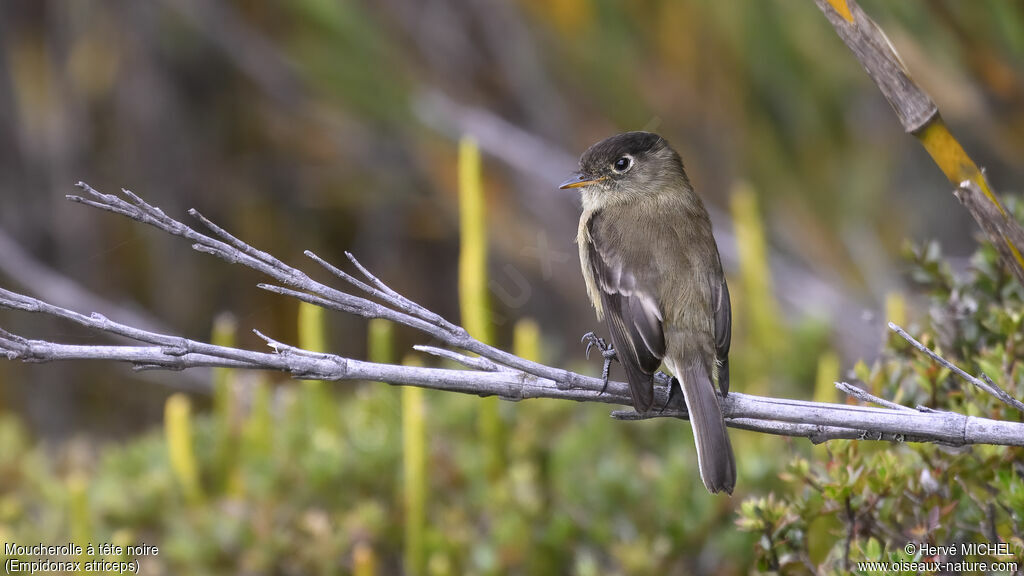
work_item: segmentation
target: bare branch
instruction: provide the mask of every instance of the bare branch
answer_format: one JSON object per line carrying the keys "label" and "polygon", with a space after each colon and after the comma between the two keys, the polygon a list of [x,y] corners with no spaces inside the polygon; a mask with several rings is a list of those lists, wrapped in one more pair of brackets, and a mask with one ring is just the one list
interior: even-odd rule
{"label": "bare branch", "polygon": [[90,292],[82,286],[66,276],[46,266],[34,258],[12,237],[4,230],[0,228],[0,272],[16,282],[26,290],[57,305],[70,306],[78,306],[119,318],[137,327],[152,330],[163,330],[160,321],[141,311],[113,303]]}
{"label": "bare branch", "polygon": [[848,395],[868,403],[873,403],[877,405],[898,410],[906,410],[913,411],[913,409],[879,397],[871,394],[865,390],[845,382],[835,382],[836,388]]}
{"label": "bare branch", "polygon": [[[126,192],[127,201],[97,192],[83,184],[87,197],[75,201],[130,217],[191,241],[194,248],[263,272],[285,286],[259,285],[266,289],[322,306],[363,316],[388,318],[418,330],[447,347],[417,346],[417,350],[454,360],[473,369],[469,370],[400,366],[363,361],[299,349],[257,332],[275,351],[259,352],[221,346],[140,329],[114,322],[96,313],[89,316],[0,288],[0,307],[57,316],[99,331],[121,335],[146,344],[142,346],[107,346],[73,345],[28,339],[0,330],[0,355],[11,360],[45,362],[87,359],[124,362],[145,370],[160,369],[179,370],[195,367],[221,367],[272,370],[288,373],[296,378],[339,381],[366,380],[501,398],[514,401],[530,398],[550,398],[631,406],[631,396],[625,383],[612,381],[605,386],[601,379],[532,362],[474,340],[465,331],[393,291],[350,257],[371,284],[356,280],[315,256],[309,256],[336,276],[380,300],[381,304],[334,289],[310,279],[306,274],[250,246],[195,213],[221,240],[206,236],[169,217],[136,196]],[[890,407],[881,408],[762,397],[734,392],[720,402],[728,426],[769,434],[806,437],[817,443],[836,438],[940,443],[959,446],[979,443],[1024,446],[1024,423],[998,421],[933,410],[911,410],[863,393],[858,397]],[[612,415],[623,420],[662,417],[688,418],[681,394],[670,395],[667,375],[656,377],[655,401],[666,409],[654,413],[616,412]]]}
{"label": "bare branch", "polygon": [[346,251],[345,255],[356,268],[375,286],[389,297],[389,301],[404,311],[425,321],[438,324],[454,334],[462,333],[462,328],[449,322],[439,315],[430,311],[396,292],[370,272],[358,261],[352,253]]}
{"label": "bare branch", "polygon": [[423,332],[454,348],[460,348],[530,374],[575,387],[593,384],[599,380],[523,359],[473,339],[465,330],[446,321],[440,326],[399,310],[412,303],[408,299],[381,291],[384,305],[340,291],[315,281],[302,272],[241,242],[215,225],[211,229],[244,248],[236,248],[229,244],[202,234],[187,226],[166,216],[134,195],[129,196],[135,205],[130,204],[115,196],[99,193],[81,181],[78,185],[92,200],[70,195],[69,199],[123,215],[194,242],[193,248],[201,252],[211,252],[233,263],[241,264],[263,273],[296,290],[261,284],[262,288],[294,297],[329,308],[355,314],[367,318],[384,318]]}
{"label": "bare branch", "polygon": [[925,92],[913,81],[889,40],[875,22],[867,16],[856,2],[845,0],[834,2],[830,0],[815,0],[838,34],[858,59],[893,108],[905,130],[910,134],[919,130],[939,113],[937,108]]}
{"label": "bare branch", "polygon": [[965,206],[986,233],[999,254],[1001,260],[1008,265],[1020,282],[1024,286],[1024,260],[1019,249],[1024,246],[1024,229],[993,195],[984,170],[982,170],[972,178],[964,179],[953,192],[955,197]]}
{"label": "bare branch", "polygon": [[948,369],[976,387],[993,396],[1009,406],[1024,413],[1024,403],[1013,397],[994,382],[986,375],[982,374],[980,379],[966,372],[922,344],[911,336],[895,323],[889,322],[888,327],[920,351],[942,366]]}
{"label": "bare branch", "polygon": [[508,370],[508,369],[485,358],[468,356],[454,351],[427,345],[414,345],[413,349],[435,356],[451,360],[469,368],[485,371],[491,371]]}
{"label": "bare branch", "polygon": [[[513,401],[531,398],[546,398],[630,405],[631,398],[626,383],[611,381],[603,394],[598,378],[595,386],[578,388],[510,369],[490,371],[429,368],[380,364],[302,350],[261,335],[277,352],[267,353],[221,347],[184,339],[177,347],[155,346],[102,346],[58,344],[0,333],[0,348],[9,359],[36,362],[79,360],[120,361],[143,367],[179,370],[196,366],[276,370],[290,374],[295,378],[339,381],[369,380],[484,396],[494,396]],[[729,426],[769,434],[806,437],[816,442],[840,438],[874,440],[937,442],[953,445],[985,443],[1022,446],[1024,442],[1024,424],[991,420],[938,411],[918,412],[768,398],[732,392],[721,404]],[[670,403],[665,387],[657,387],[656,395],[658,402],[670,404],[666,411],[645,414],[615,412],[614,416],[625,419],[660,417],[687,418],[685,408],[676,395]]]}
{"label": "bare branch", "polygon": [[[169,330],[161,321],[130,304],[118,304],[94,294],[71,278],[50,268],[36,259],[11,236],[0,228],[0,272],[18,284],[29,293],[52,303],[63,306],[73,306],[104,314],[136,327],[157,332]],[[211,388],[209,371],[197,369],[173,378],[148,378],[164,386],[188,390],[194,392],[209,393]]]}

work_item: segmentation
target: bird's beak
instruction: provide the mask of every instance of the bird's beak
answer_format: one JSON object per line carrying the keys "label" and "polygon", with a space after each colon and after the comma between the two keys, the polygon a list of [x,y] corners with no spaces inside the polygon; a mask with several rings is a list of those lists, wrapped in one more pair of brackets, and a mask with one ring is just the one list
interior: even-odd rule
{"label": "bird's beak", "polygon": [[607,176],[591,179],[588,178],[581,173],[577,173],[562,183],[559,187],[559,189],[567,189],[587,186],[607,179]]}

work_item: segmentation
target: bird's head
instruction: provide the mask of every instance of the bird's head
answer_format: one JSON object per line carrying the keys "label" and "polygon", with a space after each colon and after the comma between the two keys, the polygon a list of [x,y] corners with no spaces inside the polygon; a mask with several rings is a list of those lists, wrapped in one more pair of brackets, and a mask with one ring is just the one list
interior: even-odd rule
{"label": "bird's head", "polygon": [[591,146],[580,158],[580,171],[560,185],[561,189],[580,188],[585,207],[597,207],[609,204],[636,200],[646,196],[666,193],[682,186],[688,189],[689,185],[680,157],[661,136],[648,132],[627,132],[610,137]]}

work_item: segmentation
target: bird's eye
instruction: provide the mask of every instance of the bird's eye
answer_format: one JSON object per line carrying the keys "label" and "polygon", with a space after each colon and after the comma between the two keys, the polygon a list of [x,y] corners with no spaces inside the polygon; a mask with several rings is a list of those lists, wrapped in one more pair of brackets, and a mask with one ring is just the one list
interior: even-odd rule
{"label": "bird's eye", "polygon": [[632,167],[633,163],[633,159],[629,156],[622,156],[613,163],[612,170],[618,173],[623,173],[627,171]]}

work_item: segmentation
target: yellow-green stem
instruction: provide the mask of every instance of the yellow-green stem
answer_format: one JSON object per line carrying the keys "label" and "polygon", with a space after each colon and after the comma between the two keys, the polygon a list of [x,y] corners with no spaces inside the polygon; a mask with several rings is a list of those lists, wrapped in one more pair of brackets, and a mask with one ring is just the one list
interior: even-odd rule
{"label": "yellow-green stem", "polygon": [[[235,374],[235,370],[228,368],[212,368],[214,395],[213,399],[215,416],[220,429],[225,431],[234,428],[237,423],[238,414],[233,390]],[[214,320],[211,338],[211,344],[227,347],[235,347],[236,339],[237,323],[233,315],[229,313],[221,313]]]}
{"label": "yellow-green stem", "polygon": [[540,329],[536,321],[528,318],[517,321],[515,325],[513,335],[513,350],[516,355],[528,360],[536,362],[541,362],[541,340]]}
{"label": "yellow-green stem", "polygon": [[[425,530],[426,526],[426,500],[427,496],[425,406],[423,389],[411,386],[403,386],[402,392],[403,481],[403,493],[405,513],[405,528],[404,561],[405,574],[412,576],[423,576],[426,572]],[[418,365],[418,359],[414,357],[405,358],[404,365]]]}
{"label": "yellow-green stem", "polygon": [[[316,428],[322,428],[332,432],[336,430],[336,422],[333,399],[325,382],[318,380],[303,380],[303,394],[304,412],[308,422],[313,423]],[[299,347],[303,349],[318,352],[327,352],[324,319],[324,310],[318,306],[305,302],[300,302],[298,313],[298,333]]]}
{"label": "yellow-green stem", "polygon": [[829,350],[822,353],[818,359],[817,370],[813,400],[816,402],[827,402],[831,403],[836,401],[837,391],[834,384],[839,380],[840,372],[840,360],[837,354],[833,350]]}
{"label": "yellow-green stem", "polygon": [[[827,350],[820,355],[818,360],[813,400],[817,402],[835,402],[838,391],[835,387],[835,383],[840,379],[840,360],[837,354],[831,350]],[[820,458],[826,458],[828,447],[823,443],[814,446],[812,450],[815,455]]]}
{"label": "yellow-green stem", "polygon": [[88,482],[86,476],[79,472],[73,472],[68,478],[66,483],[69,501],[69,513],[71,537],[74,542],[83,548],[83,553],[80,557],[80,561],[88,561],[89,557],[85,549],[92,540],[92,531],[90,519],[88,497]]}
{"label": "yellow-green stem", "polygon": [[886,294],[885,305],[885,318],[886,322],[892,322],[900,326],[906,326],[906,304],[904,296],[897,292]]}
{"label": "yellow-green stem", "polygon": [[[739,311],[749,332],[752,349],[764,352],[762,357],[767,360],[779,352],[783,340],[780,336],[781,325],[775,299],[767,252],[765,234],[755,192],[750,186],[740,182],[734,188],[731,198],[731,205],[740,264],[740,302]],[[747,388],[746,391],[757,393],[756,389]]]}
{"label": "yellow-green stem", "polygon": [[197,504],[202,498],[198,466],[194,455],[191,425],[191,409],[189,400],[185,395],[178,393],[173,395],[166,401],[164,419],[165,435],[171,467],[177,481],[188,502]]}
{"label": "yellow-green stem", "polygon": [[[236,371],[229,368],[213,368],[212,372],[214,393],[213,403],[217,434],[216,438],[217,468],[215,472],[218,484],[236,495],[240,486],[240,478],[237,463],[241,418],[236,397],[235,384]],[[216,345],[227,347],[235,347],[237,326],[234,316],[229,313],[222,313],[215,318],[210,341]]]}
{"label": "yellow-green stem", "polygon": [[353,552],[353,576],[375,576],[376,572],[376,559],[372,548],[367,542],[360,542],[355,545]]}
{"label": "yellow-green stem", "polygon": [[271,431],[273,427],[272,405],[272,390],[265,377],[258,377],[253,390],[250,411],[244,425],[243,435],[247,452],[258,455],[265,456],[271,454],[273,448]]}
{"label": "yellow-green stem", "polygon": [[[487,248],[485,199],[482,182],[481,156],[477,145],[471,138],[462,138],[459,144],[458,169],[460,225],[459,295],[463,327],[475,338],[488,344],[493,343],[487,288]],[[478,429],[487,454],[487,472],[492,479],[500,475],[504,468],[504,427],[501,418],[499,400],[493,397],[482,399],[478,419]]]}
{"label": "yellow-green stem", "polygon": [[389,364],[394,362],[394,336],[393,323],[387,320],[378,318],[370,320],[368,328],[368,359],[372,362]]}

